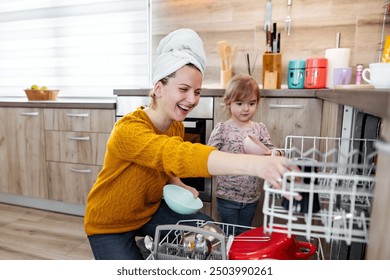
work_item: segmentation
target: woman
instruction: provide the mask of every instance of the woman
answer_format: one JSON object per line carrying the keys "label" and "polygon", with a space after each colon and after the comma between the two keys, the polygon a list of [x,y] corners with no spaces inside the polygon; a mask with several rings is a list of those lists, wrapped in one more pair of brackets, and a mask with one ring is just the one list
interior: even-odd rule
{"label": "woman", "polygon": [[289,169],[287,159],[280,157],[265,157],[224,153],[213,147],[183,141],[184,129],[182,122],[199,101],[206,60],[202,41],[194,30],[181,29],[172,32],[162,39],[157,49],[157,56],[153,65],[152,81],[154,86],[151,95],[151,103],[149,107],[141,107],[120,119],[115,125],[107,144],[107,148],[103,167],[88,197],[85,218],[85,230],[88,236],[92,250],[96,259],[143,259],[134,237],[147,234],[153,236],[156,226],[160,224],[174,224],[181,220],[190,218],[210,220],[210,218],[200,213],[192,215],[180,215],[170,210],[162,199],[162,191],[165,184],[170,183],[176,184],[190,190],[197,196],[198,192],[190,186],[184,186],[179,177],[209,177],[213,175],[236,174],[257,176],[265,179],[276,186],[280,186],[282,174]]}

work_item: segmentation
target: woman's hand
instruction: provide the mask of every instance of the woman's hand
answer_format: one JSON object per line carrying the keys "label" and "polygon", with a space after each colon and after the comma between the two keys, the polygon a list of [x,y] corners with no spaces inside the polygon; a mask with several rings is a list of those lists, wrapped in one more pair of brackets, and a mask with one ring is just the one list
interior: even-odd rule
{"label": "woman's hand", "polygon": [[290,164],[289,160],[282,156],[273,157],[267,156],[262,156],[243,154],[228,153],[215,150],[210,153],[208,161],[208,165],[209,173],[214,176],[223,175],[241,175],[256,176],[266,180],[272,185],[277,188],[282,188],[282,182],[283,174],[289,171],[300,171],[297,166]]}

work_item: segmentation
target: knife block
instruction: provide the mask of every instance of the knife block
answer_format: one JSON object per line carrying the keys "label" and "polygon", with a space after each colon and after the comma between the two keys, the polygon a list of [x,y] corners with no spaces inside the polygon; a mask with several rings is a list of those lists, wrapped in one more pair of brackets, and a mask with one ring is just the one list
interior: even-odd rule
{"label": "knife block", "polygon": [[262,73],[263,89],[281,89],[282,77],[282,54],[280,53],[266,53],[264,54],[263,55],[263,69]]}

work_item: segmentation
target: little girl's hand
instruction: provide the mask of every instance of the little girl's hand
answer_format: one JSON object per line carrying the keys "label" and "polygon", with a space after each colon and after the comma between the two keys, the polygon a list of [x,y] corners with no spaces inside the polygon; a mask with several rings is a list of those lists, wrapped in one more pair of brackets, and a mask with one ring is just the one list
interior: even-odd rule
{"label": "little girl's hand", "polygon": [[281,156],[283,155],[281,151],[277,149],[271,149],[273,150],[269,150],[266,155],[277,156]]}

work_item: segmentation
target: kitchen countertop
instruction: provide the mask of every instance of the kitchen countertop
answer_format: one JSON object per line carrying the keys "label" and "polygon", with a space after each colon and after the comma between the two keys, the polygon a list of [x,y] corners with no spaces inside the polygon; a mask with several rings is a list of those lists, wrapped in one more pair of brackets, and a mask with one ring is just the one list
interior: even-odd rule
{"label": "kitchen countertop", "polygon": [[324,91],[316,91],[315,96],[321,99],[326,100],[343,105],[347,105],[356,108],[369,114],[384,118],[390,117],[390,109],[388,106],[390,99],[390,89],[381,90],[377,89],[334,89],[336,90]]}
{"label": "kitchen countertop", "polygon": [[[287,89],[273,90],[265,89],[261,89],[261,96],[264,97],[306,97],[304,98],[311,97],[315,98],[315,90],[311,89],[293,89],[295,90]],[[149,95],[150,89],[121,89],[119,90],[114,90],[114,95],[121,96],[145,96]],[[225,90],[220,88],[210,88],[206,87],[201,90],[201,96],[210,97],[223,97]]]}
{"label": "kitchen countertop", "polygon": [[78,109],[76,108],[85,109],[116,109],[116,101],[115,97],[100,97],[96,98],[90,97],[80,97],[58,98],[57,100],[39,101],[30,101],[25,97],[0,97],[0,107],[7,107],[46,108],[71,108]]}
{"label": "kitchen countertop", "polygon": [[[351,106],[370,114],[380,117],[390,117],[390,109],[387,105],[390,99],[390,89],[383,90],[368,88],[353,88],[349,89],[281,89],[275,90],[265,89],[261,89],[261,96],[264,97],[299,98],[317,98],[343,105]],[[123,90],[114,90],[114,95],[123,96],[132,96],[149,95],[149,89],[125,89]],[[224,93],[224,89],[218,88],[203,88],[201,95],[203,96],[222,97]]]}
{"label": "kitchen countertop", "polygon": [[[390,89],[381,90],[377,89],[277,89],[279,90],[261,89],[261,97],[301,98],[317,98],[343,105],[351,106],[370,114],[383,118],[390,117],[390,109],[388,106],[390,99]],[[108,109],[116,109],[116,96],[147,96],[149,93],[149,89],[122,89],[120,90],[114,90],[114,95],[111,97],[79,97],[59,98],[55,101],[30,101],[25,97],[0,97],[0,106],[5,107],[27,107],[50,108],[75,108]],[[224,89],[218,88],[202,88],[202,96],[222,97],[224,93]]]}

